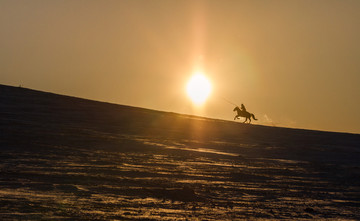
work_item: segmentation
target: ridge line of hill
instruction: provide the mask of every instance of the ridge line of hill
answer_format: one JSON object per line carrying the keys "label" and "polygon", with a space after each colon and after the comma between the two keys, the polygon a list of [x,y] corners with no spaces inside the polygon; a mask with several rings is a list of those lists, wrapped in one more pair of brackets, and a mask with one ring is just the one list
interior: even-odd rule
{"label": "ridge line of hill", "polygon": [[175,113],[177,112],[159,110],[142,107],[120,104],[104,101],[100,101],[87,98],[78,97],[70,95],[59,94],[57,93],[28,88],[20,86],[15,86],[0,84],[0,100],[4,95],[4,91],[13,90],[10,92],[28,92],[36,94],[40,94],[48,96],[55,96],[61,98],[66,98],[73,99],[84,102],[90,102],[96,104],[107,105],[116,107],[120,107],[129,109],[140,110],[150,112],[154,112],[160,114],[168,114],[187,118],[197,120],[201,120],[225,123],[230,123],[237,124],[246,125],[250,127],[269,128],[284,130],[305,131],[323,133],[331,133],[344,134],[359,135],[358,133],[346,132],[327,131],[323,130],[319,130],[300,128],[293,128],[277,126],[273,126],[257,124],[243,124],[239,122],[229,121],[231,120],[220,119],[201,116],[181,113]]}

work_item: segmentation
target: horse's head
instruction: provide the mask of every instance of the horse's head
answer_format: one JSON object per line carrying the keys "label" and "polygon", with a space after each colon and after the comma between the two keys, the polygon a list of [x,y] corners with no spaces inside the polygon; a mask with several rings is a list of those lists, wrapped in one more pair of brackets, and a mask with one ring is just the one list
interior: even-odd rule
{"label": "horse's head", "polygon": [[238,106],[237,106],[232,110],[235,111],[239,111],[240,110]]}

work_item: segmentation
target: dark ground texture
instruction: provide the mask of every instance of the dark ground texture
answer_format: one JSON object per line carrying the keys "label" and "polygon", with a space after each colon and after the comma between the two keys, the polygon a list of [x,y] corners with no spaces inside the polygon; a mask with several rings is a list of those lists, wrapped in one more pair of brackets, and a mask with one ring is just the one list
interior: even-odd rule
{"label": "dark ground texture", "polygon": [[144,220],[230,220],[253,219],[327,219],[360,220],[360,135],[261,126],[244,124],[99,102],[26,89],[0,85],[0,220],[26,219],[31,220],[68,220],[87,219]]}

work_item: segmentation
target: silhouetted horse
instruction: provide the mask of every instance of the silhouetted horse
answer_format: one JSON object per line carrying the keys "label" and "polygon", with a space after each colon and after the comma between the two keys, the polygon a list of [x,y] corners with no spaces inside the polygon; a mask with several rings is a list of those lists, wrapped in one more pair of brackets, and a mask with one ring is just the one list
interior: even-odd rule
{"label": "silhouetted horse", "polygon": [[233,110],[233,111],[237,111],[237,115],[234,118],[234,120],[239,119],[239,117],[244,117],[246,118],[244,122],[243,123],[247,122],[248,118],[249,119],[249,123],[251,123],[251,117],[255,120],[257,120],[254,115],[255,114],[250,113],[246,111],[241,111],[239,107],[237,105]]}

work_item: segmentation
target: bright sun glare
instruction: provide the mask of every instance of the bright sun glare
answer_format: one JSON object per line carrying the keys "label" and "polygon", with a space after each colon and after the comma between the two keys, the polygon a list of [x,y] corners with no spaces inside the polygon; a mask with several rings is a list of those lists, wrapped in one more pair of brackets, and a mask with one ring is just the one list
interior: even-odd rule
{"label": "bright sun glare", "polygon": [[196,105],[200,105],[205,102],[205,101],[210,94],[211,92],[211,84],[209,80],[201,73],[195,73],[191,78],[188,83],[186,89],[188,95],[191,99]]}

